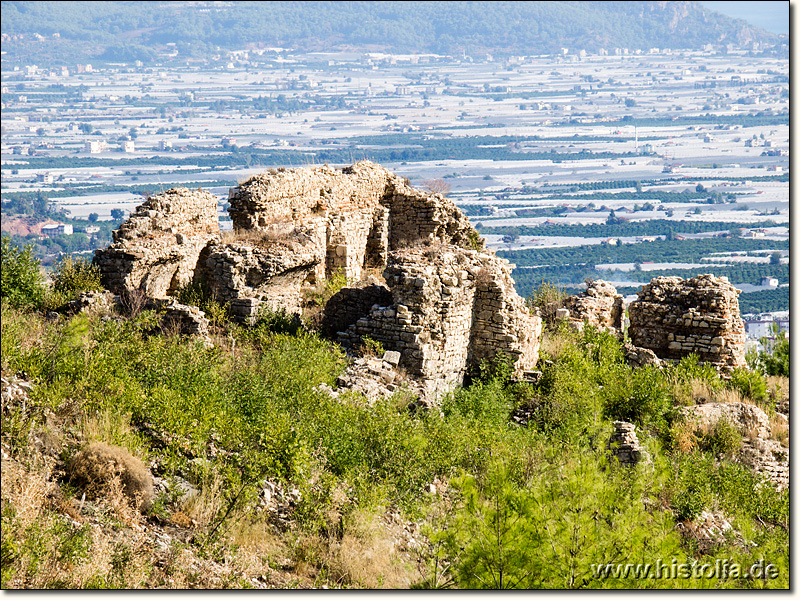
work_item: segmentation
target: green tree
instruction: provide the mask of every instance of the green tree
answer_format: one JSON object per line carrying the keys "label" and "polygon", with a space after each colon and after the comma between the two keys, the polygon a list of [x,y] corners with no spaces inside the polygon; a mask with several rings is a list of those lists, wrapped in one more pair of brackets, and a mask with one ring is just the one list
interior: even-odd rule
{"label": "green tree", "polygon": [[39,261],[33,256],[33,245],[27,246],[22,250],[12,244],[8,236],[2,235],[2,262],[0,270],[0,296],[7,298],[11,305],[19,308],[28,307],[36,308],[42,304],[45,291]]}

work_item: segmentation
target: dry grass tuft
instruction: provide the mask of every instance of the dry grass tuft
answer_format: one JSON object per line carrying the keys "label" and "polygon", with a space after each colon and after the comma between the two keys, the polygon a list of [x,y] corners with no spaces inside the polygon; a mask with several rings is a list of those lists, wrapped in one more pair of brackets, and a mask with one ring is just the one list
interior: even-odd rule
{"label": "dry grass tuft", "polygon": [[698,405],[716,401],[715,399],[720,391],[701,378],[692,378],[677,382],[673,388],[673,396],[676,402],[680,405],[687,406]]}
{"label": "dry grass tuft", "polygon": [[151,473],[141,460],[133,456],[127,449],[102,442],[95,442],[79,452],[71,462],[69,469],[72,481],[84,488],[88,498],[101,498],[105,496],[112,500],[118,485],[128,501],[132,501],[144,511],[148,508],[153,496],[153,485]]}
{"label": "dry grass tuft", "polygon": [[224,502],[221,489],[222,485],[222,480],[215,475],[214,477],[208,484],[203,486],[199,494],[194,495],[187,501],[182,510],[189,518],[194,520],[199,528],[206,528],[212,523],[222,507]]}

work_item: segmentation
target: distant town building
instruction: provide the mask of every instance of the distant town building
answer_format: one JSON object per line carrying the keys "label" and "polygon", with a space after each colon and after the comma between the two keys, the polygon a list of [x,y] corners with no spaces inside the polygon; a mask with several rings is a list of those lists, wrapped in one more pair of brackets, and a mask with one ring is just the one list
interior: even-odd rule
{"label": "distant town building", "polygon": [[102,141],[86,141],[85,144],[85,152],[93,154],[104,152],[107,148],[106,142]]}
{"label": "distant town building", "polygon": [[765,287],[777,288],[779,284],[779,279],[772,277],[762,277],[760,286]]}
{"label": "distant town building", "polygon": [[56,223],[45,225],[41,228],[41,235],[48,237],[54,237],[62,234],[69,235],[73,233],[73,226],[70,224]]}
{"label": "distant town building", "polygon": [[121,145],[122,151],[126,153],[133,153],[135,150],[135,144],[133,140],[126,140],[128,141],[123,141]]}

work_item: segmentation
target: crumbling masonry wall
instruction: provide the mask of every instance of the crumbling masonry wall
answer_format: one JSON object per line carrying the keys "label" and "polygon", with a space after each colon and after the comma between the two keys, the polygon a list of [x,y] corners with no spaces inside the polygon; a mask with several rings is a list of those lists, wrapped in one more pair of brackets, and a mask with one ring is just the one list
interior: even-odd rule
{"label": "crumbling masonry wall", "polygon": [[579,328],[586,324],[617,333],[622,332],[623,298],[612,284],[602,280],[588,281],[587,288],[583,293],[567,297],[564,302],[564,308],[569,311],[567,316],[572,323]]}
{"label": "crumbling masonry wall", "polygon": [[193,279],[200,254],[207,244],[219,234],[216,196],[202,190],[191,191],[184,188],[175,188],[151,197],[138,207],[113,235],[113,242],[108,248],[95,250],[94,263],[100,268],[103,286],[117,294],[142,288],[152,298],[164,298]]}
{"label": "crumbling masonry wall", "polygon": [[431,194],[410,188],[402,178],[375,164],[366,161],[341,169],[335,169],[328,166],[287,170],[279,169],[260,174],[231,189],[229,194],[230,214],[235,230],[267,229],[275,224],[288,222],[314,232],[312,236],[325,256],[325,263],[313,273],[316,281],[342,271],[350,281],[362,280],[364,268],[385,266],[389,251],[424,242],[440,241],[467,247],[477,236],[466,218],[454,204],[439,194]]}
{"label": "crumbling masonry wall", "polygon": [[421,382],[427,395],[432,398],[462,383],[468,370],[480,364],[482,359],[491,359],[503,352],[511,358],[517,375],[532,369],[538,358],[538,347],[542,320],[531,314],[515,291],[508,262],[493,255],[448,245],[427,246],[391,252],[384,276],[392,295],[392,305],[373,306],[367,314],[339,334],[339,339],[346,345],[357,345],[366,336],[382,343],[384,348],[401,352],[400,366]]}
{"label": "crumbling masonry wall", "polygon": [[739,310],[738,297],[739,291],[724,277],[718,277],[708,274],[685,280],[678,277],[657,277],[638,292],[638,298],[629,305],[630,324],[628,332],[634,346],[650,349],[660,358],[677,360],[694,352],[701,361],[725,369],[745,366],[745,333]]}
{"label": "crumbling masonry wall", "polygon": [[302,284],[323,260],[324,256],[314,238],[314,232],[298,227],[277,237],[263,236],[251,236],[252,239],[225,243],[213,243],[206,249],[203,275],[214,297],[218,302],[230,304],[232,316],[245,321],[255,316],[262,302],[266,302],[274,309],[283,309],[291,313],[300,312]]}

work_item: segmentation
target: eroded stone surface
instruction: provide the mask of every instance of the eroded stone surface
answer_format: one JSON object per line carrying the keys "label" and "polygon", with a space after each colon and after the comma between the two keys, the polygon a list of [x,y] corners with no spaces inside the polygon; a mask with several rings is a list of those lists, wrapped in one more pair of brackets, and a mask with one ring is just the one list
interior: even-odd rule
{"label": "eroded stone surface", "polygon": [[738,297],[739,291],[724,278],[711,275],[702,275],[687,280],[677,277],[657,277],[637,293],[639,298],[629,305],[630,326],[628,330],[632,342],[635,346],[650,349],[660,358],[677,360],[693,353],[703,362],[725,369],[745,366],[745,333],[739,310]]}
{"label": "eroded stone surface", "polygon": [[425,394],[432,397],[461,384],[468,370],[478,366],[483,359],[494,359],[500,352],[508,355],[512,361],[515,376],[529,371],[537,361],[542,319],[531,314],[515,291],[508,262],[493,255],[443,244],[434,246],[411,248],[390,253],[384,276],[392,296],[392,303],[382,306],[373,305],[368,313],[339,334],[340,342],[355,347],[365,336],[381,342],[386,349],[398,351],[401,355],[400,366],[423,385]]}
{"label": "eroded stone surface", "polygon": [[557,319],[569,319],[570,323],[580,329],[585,324],[617,333],[622,331],[623,298],[612,284],[602,280],[588,281],[587,290],[579,294],[567,297],[564,301],[563,311],[567,309],[567,313],[557,311]]}
{"label": "eroded stone surface", "polygon": [[163,193],[151,197],[138,207],[113,235],[113,243],[108,248],[95,250],[94,263],[100,267],[103,285],[116,294],[143,289],[149,297],[162,298],[173,293],[180,287],[192,281],[200,254],[210,240],[219,234],[216,197],[203,190],[190,191],[184,188],[173,188]]}
{"label": "eroded stone surface", "polygon": [[735,426],[743,438],[742,446],[736,454],[734,459],[751,468],[756,473],[762,474],[775,484],[779,491],[789,486],[789,450],[776,440],[772,439],[772,430],[768,416],[762,409],[756,406],[739,402],[707,404],[683,408],[681,414],[698,429],[708,432],[712,431],[719,419],[725,419]]}
{"label": "eroded stone surface", "polygon": [[360,280],[365,267],[382,267],[390,250],[427,241],[441,241],[463,246],[469,245],[475,232],[466,218],[454,204],[442,195],[428,193],[409,187],[402,178],[375,164],[364,160],[342,170],[326,166],[296,169],[279,169],[260,174],[231,189],[229,196],[231,218],[235,229],[266,229],[276,224],[290,222],[311,232],[325,258],[324,269],[318,275],[329,276],[342,271],[351,282]]}
{"label": "eroded stone surface", "polygon": [[251,234],[248,239],[211,244],[205,252],[204,275],[215,298],[220,302],[240,307],[235,316],[241,320],[246,320],[255,316],[262,302],[266,302],[273,309],[283,309],[290,313],[300,312],[302,285],[324,260],[324,254],[308,230],[301,228],[294,228],[288,232],[276,237],[267,236],[261,239]]}

